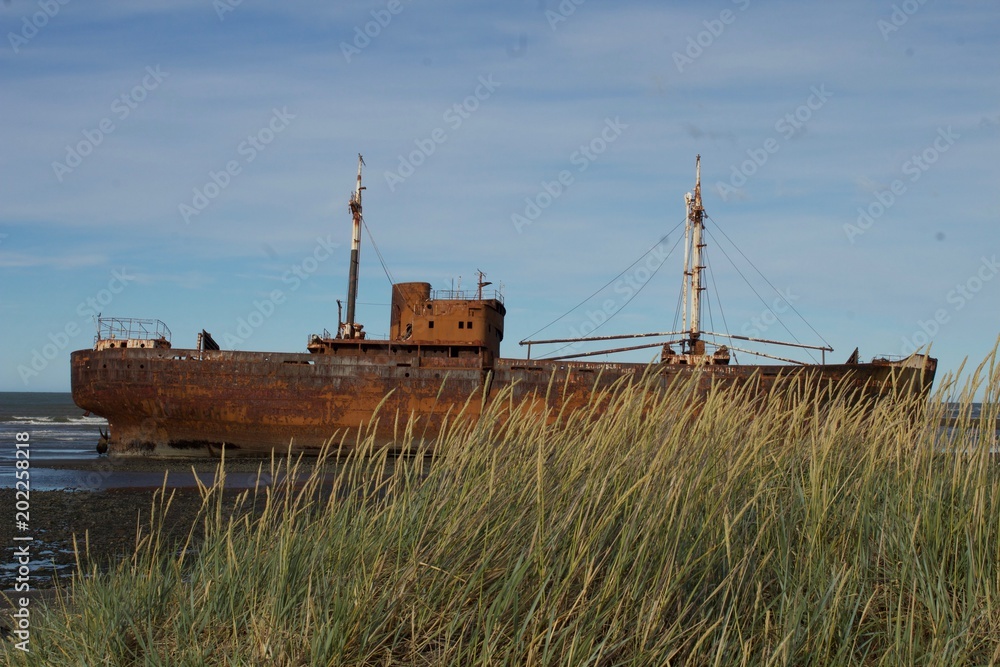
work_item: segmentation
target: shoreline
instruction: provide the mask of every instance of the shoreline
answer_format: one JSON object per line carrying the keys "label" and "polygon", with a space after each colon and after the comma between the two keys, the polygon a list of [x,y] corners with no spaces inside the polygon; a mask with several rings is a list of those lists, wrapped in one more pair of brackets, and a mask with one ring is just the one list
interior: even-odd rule
{"label": "shoreline", "polygon": [[[31,488],[33,493],[60,491],[67,492],[98,492],[114,489],[139,489],[154,490],[165,486],[169,489],[197,488],[199,483],[210,486],[214,483],[221,460],[188,458],[166,459],[134,458],[111,458],[102,456],[84,459],[78,458],[35,459],[31,468]],[[272,482],[270,474],[271,459],[256,458],[250,459],[225,460],[226,488],[252,489],[259,484],[266,485]],[[0,484],[0,490],[12,490],[14,481],[12,477]],[[304,468],[311,469],[310,462],[304,461]],[[283,467],[286,460],[280,459]]]}

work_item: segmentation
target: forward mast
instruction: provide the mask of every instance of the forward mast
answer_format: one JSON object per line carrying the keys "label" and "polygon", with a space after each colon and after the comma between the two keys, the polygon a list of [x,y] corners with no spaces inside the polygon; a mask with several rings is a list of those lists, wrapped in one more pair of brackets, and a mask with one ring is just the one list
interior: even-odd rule
{"label": "forward mast", "polygon": [[355,316],[358,287],[359,259],[361,236],[361,226],[363,221],[362,210],[362,190],[366,189],[362,185],[362,168],[364,164],[363,157],[359,153],[356,188],[349,203],[349,209],[352,215],[353,228],[349,274],[347,313],[346,320],[340,324],[339,337],[345,339],[362,339],[366,336],[363,331],[363,325],[356,323]]}

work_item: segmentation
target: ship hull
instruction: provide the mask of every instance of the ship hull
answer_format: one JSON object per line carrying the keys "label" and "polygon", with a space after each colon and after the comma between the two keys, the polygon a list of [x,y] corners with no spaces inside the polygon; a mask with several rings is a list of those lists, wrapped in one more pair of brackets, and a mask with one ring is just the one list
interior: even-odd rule
{"label": "ship hull", "polygon": [[[332,439],[347,450],[356,444],[359,433],[372,433],[383,442],[432,442],[445,424],[456,419],[475,419],[499,392],[530,411],[572,409],[586,405],[593,391],[621,381],[637,381],[651,369],[646,364],[530,361],[498,359],[486,367],[478,356],[461,359],[401,355],[387,348],[349,356],[311,354],[128,348],[77,351],[71,355],[72,391],[75,404],[109,421],[109,454],[151,456],[216,454],[223,446],[227,454],[263,455],[286,451],[316,452]],[[753,382],[753,388],[764,396],[778,383],[806,377],[856,388],[860,396],[875,399],[901,391],[927,394],[937,365],[931,358],[915,355],[903,361],[862,364],[798,366],[656,366],[651,382],[654,390],[667,392],[678,386],[693,387],[701,395],[715,385],[733,386]],[[693,385],[682,383],[696,373]]]}

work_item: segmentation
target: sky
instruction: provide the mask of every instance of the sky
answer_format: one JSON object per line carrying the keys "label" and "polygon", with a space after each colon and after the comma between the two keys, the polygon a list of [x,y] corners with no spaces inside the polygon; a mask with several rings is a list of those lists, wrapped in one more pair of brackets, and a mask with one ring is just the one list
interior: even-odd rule
{"label": "sky", "polygon": [[[0,58],[0,391],[69,391],[69,353],[93,345],[96,315],[160,319],[171,329],[173,347],[191,348],[204,328],[226,349],[304,351],[309,334],[337,329],[337,300],[346,298],[351,225],[348,203],[363,153],[365,222],[357,319],[374,336],[388,333],[390,282],[427,281],[436,289],[474,289],[478,269],[504,294],[507,311],[503,356],[524,357],[519,340],[675,329],[681,284],[684,195],[694,187],[696,155],[700,155],[709,265],[703,328],[833,347],[827,361],[902,355],[929,343],[942,375],[986,358],[1000,333],[1000,205],[997,158],[1000,153],[1000,8],[989,2],[917,0],[840,2],[513,0],[504,3],[396,0],[264,3],[257,0],[151,0],[143,3],[2,0]],[[624,358],[646,362],[656,351],[644,349]]]}

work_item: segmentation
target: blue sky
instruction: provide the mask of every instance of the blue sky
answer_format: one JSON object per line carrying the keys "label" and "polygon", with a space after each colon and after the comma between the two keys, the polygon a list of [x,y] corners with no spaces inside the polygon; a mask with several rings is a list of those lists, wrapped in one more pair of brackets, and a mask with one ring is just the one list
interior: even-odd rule
{"label": "blue sky", "polygon": [[[671,330],[675,317],[682,259],[675,246],[697,154],[701,154],[705,206],[710,217],[712,328],[834,346],[830,359],[902,354],[929,340],[944,372],[957,369],[966,356],[977,363],[993,348],[1000,326],[998,159],[1000,152],[1000,13],[994,3],[972,2],[621,2],[524,0],[504,3],[392,0],[335,3],[184,0],[126,3],[5,0],[0,7],[0,114],[0,319],[0,391],[69,390],[69,352],[92,345],[95,314],[162,319],[171,328],[174,347],[191,347],[204,327],[228,349],[304,351],[308,335],[337,327],[337,300],[346,294],[350,220],[347,206],[360,152],[366,157],[364,215],[395,281],[426,280],[438,288],[473,287],[477,268],[504,289],[508,310],[503,355],[524,356],[517,343],[610,282],[597,297],[537,335],[556,339],[587,331],[614,315],[597,333]],[[358,320],[374,335],[388,332],[389,282],[365,234]],[[795,317],[775,293],[783,293],[813,329]]]}

